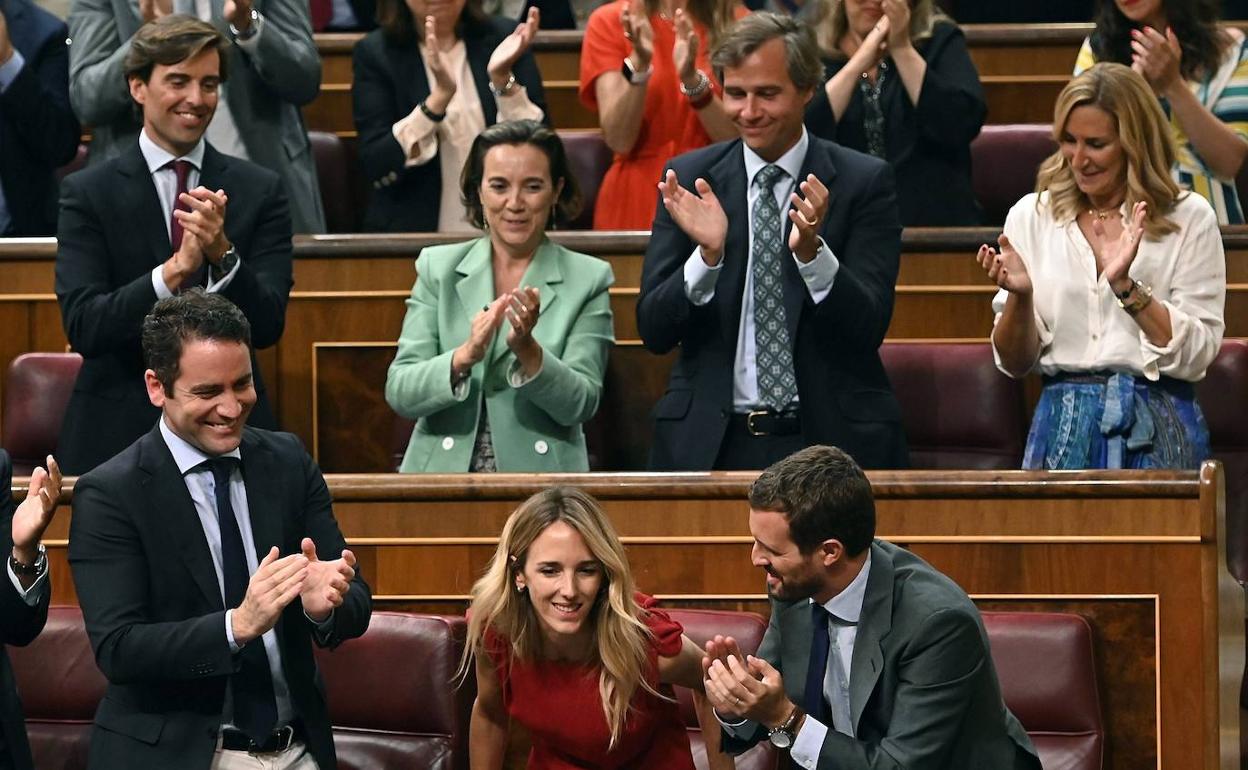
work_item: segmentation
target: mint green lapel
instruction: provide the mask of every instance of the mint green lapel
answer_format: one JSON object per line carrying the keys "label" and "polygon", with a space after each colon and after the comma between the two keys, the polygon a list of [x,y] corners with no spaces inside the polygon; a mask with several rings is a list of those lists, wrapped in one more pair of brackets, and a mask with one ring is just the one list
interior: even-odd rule
{"label": "mint green lapel", "polygon": [[[539,293],[541,304],[539,321],[534,330],[534,337],[546,347],[548,342],[544,339],[544,328],[540,319],[546,317],[557,299],[557,286],[563,282],[560,255],[560,247],[546,237],[539,245],[520,282],[520,287],[529,286],[536,287]],[[491,364],[508,352],[506,337],[511,328],[509,321],[504,321],[490,353],[489,360]]]}
{"label": "mint green lapel", "polygon": [[[494,284],[491,255],[492,251],[488,236],[475,241],[472,246],[464,255],[454,270],[460,277],[456,284],[456,291],[460,300],[464,333],[462,338],[467,339],[471,329],[472,319],[487,305],[494,300]],[[502,333],[493,341],[498,344],[498,337],[506,337]]]}

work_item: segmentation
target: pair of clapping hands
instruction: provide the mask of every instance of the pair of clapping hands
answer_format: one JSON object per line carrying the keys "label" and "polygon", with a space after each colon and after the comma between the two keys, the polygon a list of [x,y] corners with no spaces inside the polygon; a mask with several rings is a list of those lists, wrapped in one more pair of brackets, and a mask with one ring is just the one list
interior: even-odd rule
{"label": "pair of clapping hands", "polygon": [[751,655],[743,655],[736,640],[732,637],[718,635],[706,642],[702,664],[706,696],[718,715],[727,723],[748,719],[770,728],[780,725],[791,715],[794,704],[787,697],[780,672],[764,659]]}
{"label": "pair of clapping hands", "polygon": [[[530,48],[540,24],[540,13],[537,7],[530,7],[526,19],[517,26],[514,31],[500,42],[493,51],[487,64],[487,72],[496,92],[509,93],[511,88],[512,70],[517,60]],[[430,94],[425,103],[435,114],[444,114],[458,87],[458,73],[450,72],[447,66],[437,28],[437,20],[434,15],[425,16],[424,33],[425,50],[424,55],[433,79]]]}
{"label": "pair of clapping hands", "polygon": [[532,374],[540,363],[540,346],[532,336],[533,330],[540,317],[541,302],[539,290],[535,287],[523,286],[502,294],[476,314],[472,320],[468,339],[453,353],[452,367],[455,372],[465,372],[485,358],[495,334],[506,320],[510,325],[506,341],[528,374]]}
{"label": "pair of clapping hands", "polygon": [[[639,72],[650,70],[654,52],[653,42],[654,32],[643,0],[633,0],[621,9],[620,19],[626,40],[632,44],[632,56]],[[697,59],[700,46],[700,40],[694,28],[690,15],[684,9],[677,9],[673,17],[673,22],[675,37],[672,54],[678,76],[687,88],[692,88],[697,82]]]}
{"label": "pair of clapping hands", "polygon": [[[696,193],[681,187],[674,170],[669,169],[658,187],[666,210],[679,227],[700,247],[703,260],[713,268],[722,258],[729,222],[722,206],[706,179],[695,179]],[[801,195],[791,192],[788,216],[793,225],[789,233],[788,246],[802,263],[813,261],[819,250],[819,227],[828,209],[829,193],[825,185],[811,173],[799,186]]]}
{"label": "pair of clapping hands", "polygon": [[881,8],[884,14],[862,40],[857,49],[846,66],[851,72],[862,73],[874,69],[890,50],[897,51],[913,46],[909,31],[911,12],[908,0],[883,0]]}
{"label": "pair of clapping hands", "polygon": [[328,619],[334,608],[341,606],[355,576],[356,556],[348,549],[344,549],[338,559],[324,562],[318,558],[314,541],[306,537],[301,540],[300,552],[279,558],[279,549],[274,545],[262,559],[256,572],[252,574],[243,602],[234,610],[231,620],[235,643],[242,645],[255,639],[274,627],[286,607],[298,597],[301,601],[303,610],[311,620],[319,623]]}

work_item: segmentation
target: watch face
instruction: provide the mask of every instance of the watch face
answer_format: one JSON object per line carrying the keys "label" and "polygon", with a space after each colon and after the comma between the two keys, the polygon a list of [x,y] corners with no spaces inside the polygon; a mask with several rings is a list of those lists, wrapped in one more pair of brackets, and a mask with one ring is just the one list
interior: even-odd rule
{"label": "watch face", "polygon": [[769,740],[772,745],[780,749],[789,749],[793,742],[793,736],[785,730],[776,730],[769,735]]}

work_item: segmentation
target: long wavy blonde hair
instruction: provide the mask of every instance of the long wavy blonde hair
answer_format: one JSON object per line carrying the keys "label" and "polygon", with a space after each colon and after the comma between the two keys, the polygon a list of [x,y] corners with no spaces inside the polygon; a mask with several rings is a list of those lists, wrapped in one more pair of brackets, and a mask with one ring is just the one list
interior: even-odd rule
{"label": "long wavy blonde hair", "polygon": [[[820,46],[827,54],[836,57],[844,57],[843,53],[840,49],[840,41],[848,29],[848,20],[844,0],[811,0],[819,3],[820,7],[811,18],[811,24],[815,28]],[[936,4],[934,0],[910,0],[911,11],[909,28],[911,40],[916,43],[931,36],[933,28],[938,21],[949,19]]]}
{"label": "long wavy blonde hair", "polygon": [[487,627],[510,643],[513,659],[534,660],[541,656],[542,639],[539,621],[527,592],[516,590],[515,577],[524,570],[530,546],[544,530],[556,522],[564,522],[579,533],[603,571],[603,584],[586,623],[592,624],[594,661],[600,669],[599,691],[611,736],[609,748],[615,748],[623,732],[632,699],[640,688],[663,698],[646,680],[652,634],[643,620],[645,610],[635,601],[633,577],[621,543],[609,519],[590,495],[573,487],[555,487],[533,495],[509,515],[493,558],[484,575],[471,588],[471,610],[464,653],[460,667],[461,675],[466,675],[473,656],[487,655],[484,638]]}
{"label": "long wavy blonde hair", "polygon": [[[1168,217],[1182,191],[1170,174],[1176,158],[1176,149],[1170,128],[1157,100],[1145,79],[1127,66],[1102,61],[1070,81],[1057,98],[1054,111],[1053,138],[1060,145],[1070,114],[1080,106],[1095,106],[1109,114],[1114,122],[1118,140],[1126,156],[1126,207],[1129,212],[1136,201],[1147,203],[1146,234],[1154,238],[1178,230],[1178,225]],[[1036,192],[1048,191],[1052,216],[1059,222],[1071,220],[1092,204],[1078,187],[1073,172],[1060,148],[1041,164],[1037,177]]]}

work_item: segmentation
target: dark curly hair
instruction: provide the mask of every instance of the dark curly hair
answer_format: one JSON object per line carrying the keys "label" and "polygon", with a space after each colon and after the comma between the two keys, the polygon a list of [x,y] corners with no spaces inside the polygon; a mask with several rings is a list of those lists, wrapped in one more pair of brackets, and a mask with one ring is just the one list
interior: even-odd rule
{"label": "dark curly hair", "polygon": [[[1181,47],[1180,75],[1187,80],[1199,80],[1218,69],[1223,51],[1233,41],[1226,32],[1218,27],[1219,0],[1162,0],[1166,18]],[[1097,61],[1117,62],[1128,66],[1132,64],[1131,30],[1140,26],[1126,17],[1118,8],[1115,0],[1099,0],[1095,16],[1095,27],[1090,40],[1093,53]]]}
{"label": "dark curly hair", "polygon": [[[484,129],[473,142],[461,175],[461,196],[470,222],[477,228],[484,227],[484,214],[480,192],[484,177],[484,158],[488,151],[495,146],[529,144],[541,150],[549,160],[551,183],[557,187],[562,180],[563,185],[556,202],[555,220],[565,225],[575,220],[581,210],[583,202],[577,179],[573,173],[563,144],[555,131],[534,120],[518,120],[497,123]],[[547,222],[547,228],[555,227],[556,221]]]}

